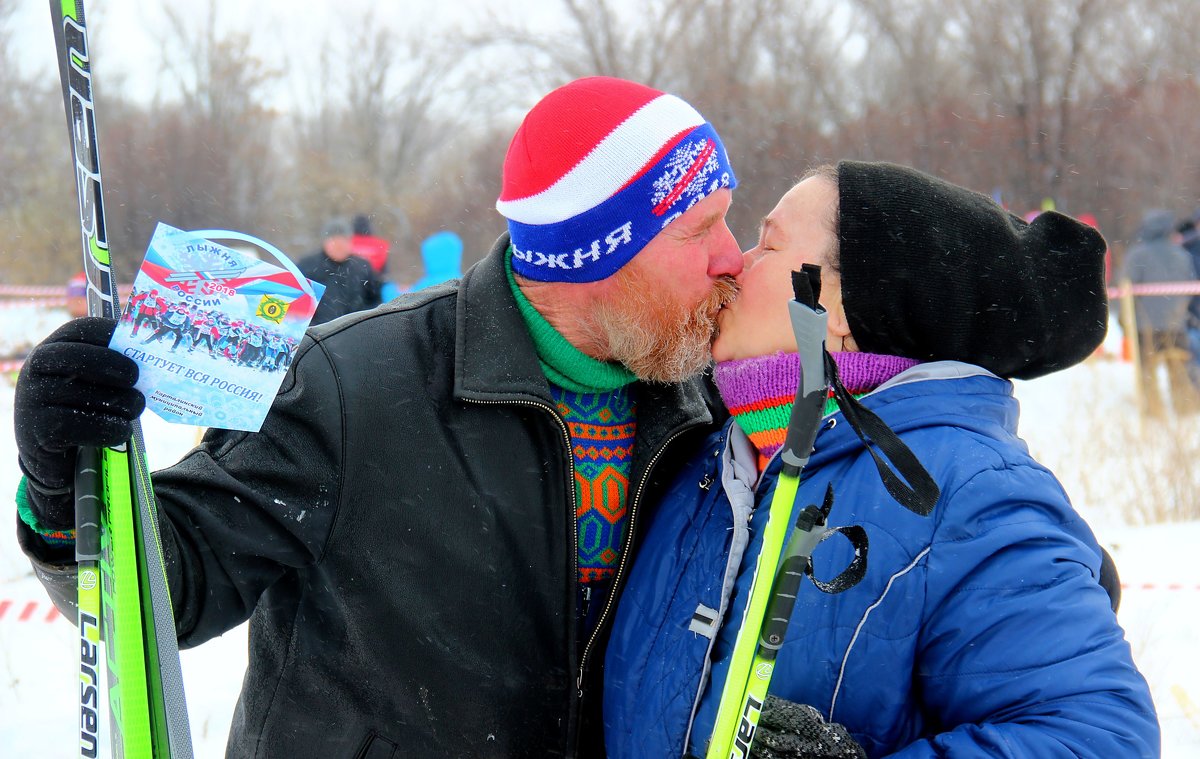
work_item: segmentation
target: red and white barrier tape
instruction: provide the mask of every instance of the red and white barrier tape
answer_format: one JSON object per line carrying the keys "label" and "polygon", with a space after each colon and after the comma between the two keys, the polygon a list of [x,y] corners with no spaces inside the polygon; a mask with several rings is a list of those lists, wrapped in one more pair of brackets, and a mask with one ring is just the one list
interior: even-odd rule
{"label": "red and white barrier tape", "polygon": [[1122,590],[1137,590],[1156,591],[1160,590],[1175,591],[1200,591],[1200,584],[1172,583],[1121,583]]}
{"label": "red and white barrier tape", "polygon": [[23,299],[13,300],[0,300],[0,310],[16,309],[21,308],[53,308],[66,306],[68,301],[66,297]]}
{"label": "red and white barrier tape", "polygon": [[[0,298],[23,298],[54,297],[65,298],[68,294],[66,286],[40,286],[6,285],[0,284]],[[127,297],[132,291],[132,285],[118,285],[118,294],[123,298]]]}
{"label": "red and white barrier tape", "polygon": [[11,599],[1,599],[0,604],[0,622],[10,621],[21,622],[34,622],[51,623],[62,617],[58,609],[48,600],[37,600],[15,601]]}
{"label": "red and white barrier tape", "polygon": [[1133,285],[1128,288],[1110,287],[1107,292],[1109,298],[1119,298],[1127,293],[1133,295],[1200,295],[1200,281],[1182,281],[1180,282],[1158,282]]}
{"label": "red and white barrier tape", "polygon": [[65,286],[31,286],[9,285],[0,285],[0,297],[26,297],[49,296],[64,296],[66,292]]}

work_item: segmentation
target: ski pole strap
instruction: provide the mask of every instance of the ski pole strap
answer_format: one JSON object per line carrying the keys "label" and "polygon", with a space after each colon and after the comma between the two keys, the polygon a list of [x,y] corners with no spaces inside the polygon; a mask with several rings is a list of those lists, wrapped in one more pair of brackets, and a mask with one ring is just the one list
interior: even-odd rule
{"label": "ski pole strap", "polygon": [[[904,507],[921,516],[928,516],[932,511],[940,495],[940,488],[912,451],[886,423],[850,394],[840,380],[836,363],[827,351],[824,357],[826,369],[839,406],[847,420],[872,457],[885,487],[891,496]],[[899,471],[899,476],[888,464],[889,460]]]}
{"label": "ski pole strap", "polygon": [[841,572],[829,581],[823,581],[814,576],[811,559],[807,568],[807,576],[820,591],[831,595],[841,593],[857,585],[865,576],[869,543],[867,533],[861,525],[850,525],[828,529],[821,537],[819,543],[839,533],[849,541],[854,551],[854,557],[849,565]]}
{"label": "ski pole strap", "polygon": [[19,519],[35,533],[39,535],[46,544],[52,547],[70,547],[74,545],[75,537],[75,528],[60,530],[43,526],[37,518],[30,501],[30,492],[39,493],[38,488],[28,476],[24,475],[20,480],[15,495]]}

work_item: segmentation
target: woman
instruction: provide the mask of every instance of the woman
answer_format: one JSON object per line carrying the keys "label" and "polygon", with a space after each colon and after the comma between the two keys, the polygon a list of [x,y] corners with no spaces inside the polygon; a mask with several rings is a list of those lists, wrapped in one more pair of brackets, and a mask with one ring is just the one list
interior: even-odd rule
{"label": "woman", "polygon": [[[885,163],[844,162],[817,170],[787,193],[763,223],[759,244],[745,255],[740,298],[721,314],[714,379],[733,417],[676,481],[650,519],[617,613],[606,659],[605,715],[607,747],[610,757],[704,756],[759,547],[768,505],[780,466],[778,451],[797,384],[796,348],[785,303],[791,296],[790,273],[809,263],[822,266],[821,302],[828,312],[827,342],[846,388],[890,427],[926,468],[941,491],[931,515],[920,517],[891,498],[868,450],[832,400],[800,485],[796,505],[821,504],[827,485],[835,492],[831,523],[864,525],[870,539],[866,576],[841,595],[824,595],[810,584],[801,588],[771,684],[772,696],[815,707],[829,723],[841,723],[868,756],[1157,757],[1160,734],[1152,701],[1099,580],[1102,550],[1052,474],[1033,459],[1017,435],[1018,407],[1008,378],[1033,378],[1073,365],[1094,351],[1105,333],[1104,241],[1092,228],[1052,211],[1027,224],[980,195],[913,170]],[[813,555],[817,576],[828,577],[851,558],[845,541],[830,540]]]}

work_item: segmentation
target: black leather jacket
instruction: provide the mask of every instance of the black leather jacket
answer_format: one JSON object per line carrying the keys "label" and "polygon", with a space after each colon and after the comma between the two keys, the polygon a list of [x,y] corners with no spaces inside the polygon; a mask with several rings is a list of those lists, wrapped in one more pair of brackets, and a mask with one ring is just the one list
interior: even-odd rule
{"label": "black leather jacket", "polygon": [[[603,644],[612,609],[583,651],[576,642],[576,544],[572,463],[566,427],[558,415],[504,273],[505,238],[459,282],[436,286],[309,331],[261,433],[213,432],[179,464],[155,474],[155,490],[164,515],[162,534],[181,645],[194,647],[250,618],[250,663],[229,739],[230,757],[604,756],[598,729]],[[637,435],[625,556],[639,524],[639,514],[714,424],[703,382],[639,386]],[[617,588],[628,568],[622,560]]]}

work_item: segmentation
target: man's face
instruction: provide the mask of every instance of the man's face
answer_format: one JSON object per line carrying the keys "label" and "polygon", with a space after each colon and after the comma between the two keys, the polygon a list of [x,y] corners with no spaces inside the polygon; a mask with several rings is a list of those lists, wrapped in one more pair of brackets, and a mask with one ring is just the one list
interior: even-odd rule
{"label": "man's face", "polygon": [[352,245],[350,236],[340,236],[327,237],[324,242],[324,250],[327,256],[332,260],[339,263],[348,259],[353,251]]}
{"label": "man's face", "polygon": [[587,328],[609,351],[609,359],[621,362],[642,380],[667,383],[677,382],[698,374],[711,360],[711,345],[719,309],[733,300],[738,290],[734,279],[743,267],[741,252],[725,221],[733,193],[724,188],[704,198],[656,236],[631,261],[606,282],[605,291],[599,296]]}

